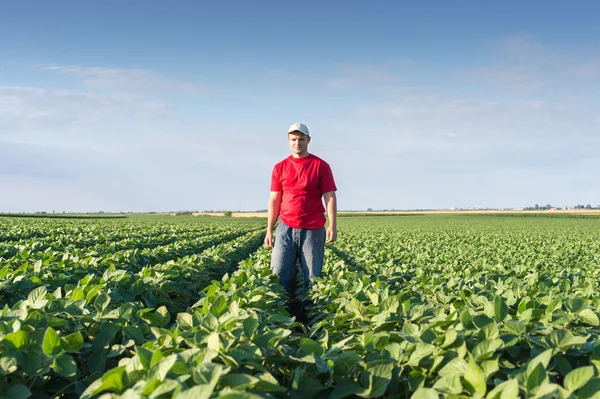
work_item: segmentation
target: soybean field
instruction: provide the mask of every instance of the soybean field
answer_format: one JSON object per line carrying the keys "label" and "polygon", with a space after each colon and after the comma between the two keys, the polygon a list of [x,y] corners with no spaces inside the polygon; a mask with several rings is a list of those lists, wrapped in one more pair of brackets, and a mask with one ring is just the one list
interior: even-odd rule
{"label": "soybean field", "polygon": [[302,273],[297,274],[297,292],[288,295],[269,269],[271,250],[262,247],[267,219],[177,216],[111,219],[0,218],[0,396],[4,398],[157,398],[197,399],[202,398],[600,398],[600,218],[500,215],[341,216],[338,221],[338,242],[327,245],[323,275],[313,282],[310,292],[302,292]]}

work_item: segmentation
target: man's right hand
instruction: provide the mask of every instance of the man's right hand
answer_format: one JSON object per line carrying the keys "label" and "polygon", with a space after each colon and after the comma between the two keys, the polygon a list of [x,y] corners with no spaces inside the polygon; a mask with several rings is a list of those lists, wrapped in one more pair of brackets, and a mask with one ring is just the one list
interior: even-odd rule
{"label": "man's right hand", "polygon": [[270,231],[268,231],[265,237],[264,242],[265,247],[270,248],[274,247],[273,246],[273,241],[272,232]]}

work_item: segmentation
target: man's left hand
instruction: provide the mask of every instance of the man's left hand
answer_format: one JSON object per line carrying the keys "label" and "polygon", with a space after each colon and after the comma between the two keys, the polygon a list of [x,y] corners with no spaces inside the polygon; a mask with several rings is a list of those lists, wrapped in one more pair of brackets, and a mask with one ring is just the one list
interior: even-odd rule
{"label": "man's left hand", "polygon": [[335,228],[329,227],[326,232],[326,243],[332,243],[336,241],[337,239],[337,232]]}

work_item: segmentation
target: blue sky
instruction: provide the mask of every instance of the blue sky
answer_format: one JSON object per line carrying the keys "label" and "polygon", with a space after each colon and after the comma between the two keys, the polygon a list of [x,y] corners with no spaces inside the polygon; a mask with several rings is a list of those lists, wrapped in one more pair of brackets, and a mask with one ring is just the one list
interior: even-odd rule
{"label": "blue sky", "polygon": [[600,162],[600,4],[592,1],[474,1],[370,2],[115,1],[0,1],[0,188],[0,211],[147,211],[233,209],[253,210],[266,208],[272,166],[290,154],[286,139],[287,127],[298,120],[308,125],[314,137],[308,150],[330,162],[337,182],[339,209],[403,209],[463,207],[516,207],[550,203],[554,205],[600,204],[600,186],[596,183]]}

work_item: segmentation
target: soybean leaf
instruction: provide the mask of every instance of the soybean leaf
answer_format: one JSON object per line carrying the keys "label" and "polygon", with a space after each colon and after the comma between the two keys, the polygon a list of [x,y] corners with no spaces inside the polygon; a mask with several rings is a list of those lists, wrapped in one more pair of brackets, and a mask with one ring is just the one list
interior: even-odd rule
{"label": "soybean leaf", "polygon": [[156,311],[156,313],[158,321],[158,326],[161,327],[165,327],[170,321],[170,315],[166,307],[167,306],[160,306]]}
{"label": "soybean leaf", "polygon": [[193,329],[194,325],[193,318],[191,314],[187,313],[178,313],[177,316],[177,324],[184,330],[188,330]]}
{"label": "soybean leaf", "polygon": [[3,373],[0,374],[10,374],[14,372],[18,369],[19,365],[19,357],[22,355],[18,352],[14,352],[12,353],[4,353],[0,359],[0,369]]}
{"label": "soybean leaf", "polygon": [[551,398],[569,398],[569,392],[565,390],[557,384],[551,383],[545,383],[536,391],[536,398],[544,398],[542,399]]}
{"label": "soybean leaf", "polygon": [[528,393],[535,393],[539,387],[548,382],[548,377],[545,369],[542,363],[538,363],[536,367],[528,373],[528,377],[526,382],[526,386]]}
{"label": "soybean leaf", "polygon": [[28,376],[33,377],[37,376],[40,371],[42,367],[42,357],[45,363],[46,360],[45,355],[36,351],[27,351],[23,356],[23,362],[18,363],[21,365],[22,369]]}
{"label": "soybean leaf", "polygon": [[124,333],[130,338],[138,345],[139,345],[143,344],[144,340],[144,336],[142,331],[139,327],[133,326],[127,326],[123,328]]}
{"label": "soybean leaf", "polygon": [[28,294],[27,301],[30,306],[43,299],[47,293],[47,289],[45,286],[42,286],[38,287],[33,290]]}
{"label": "soybean leaf", "polygon": [[488,339],[493,340],[499,338],[499,331],[498,324],[494,321],[490,319],[491,321],[483,326],[481,329],[480,335],[483,335],[484,339]]}
{"label": "soybean leaf", "polygon": [[329,396],[328,399],[340,399],[353,396],[351,395],[358,395],[362,396],[367,393],[367,390],[355,381],[345,379],[338,383],[335,387],[333,391]]}
{"label": "soybean leaf", "polygon": [[29,398],[32,394],[30,390],[24,385],[20,384],[15,384],[17,385],[12,385],[5,389],[4,396],[5,398],[16,399],[25,399]]}
{"label": "soybean leaf", "polygon": [[578,316],[586,323],[593,326],[600,326],[600,321],[596,313],[591,309],[587,308],[578,313]]}
{"label": "soybean leaf", "polygon": [[163,360],[164,357],[160,349],[155,349],[152,355],[149,365],[151,368],[158,364],[159,362]]}
{"label": "soybean leaf", "polygon": [[544,366],[543,367],[545,370],[548,366],[552,357],[553,352],[550,348],[529,361],[526,371],[528,375],[532,373],[535,368],[540,364]]}
{"label": "soybean leaf", "polygon": [[485,399],[514,399],[518,398],[519,390],[519,385],[517,379],[511,379],[500,384],[490,391]]}
{"label": "soybean leaf", "polygon": [[99,379],[93,382],[83,393],[79,399],[90,399],[100,393],[106,391],[120,392],[124,389],[123,378],[125,371],[125,367],[117,367],[108,371]]}
{"label": "soybean leaf", "polygon": [[192,372],[192,377],[194,382],[199,385],[206,384],[211,385],[216,384],[220,377],[224,366],[212,363],[200,363]]}
{"label": "soybean leaf", "polygon": [[586,383],[583,387],[579,389],[578,394],[578,398],[580,399],[597,398],[600,392],[600,378],[593,378]]}
{"label": "soybean leaf", "polygon": [[248,392],[238,391],[234,390],[230,390],[230,391],[221,392],[218,397],[220,399],[263,399],[264,397],[265,396],[255,394]]}
{"label": "soybean leaf", "polygon": [[453,329],[450,329],[445,333],[444,340],[441,346],[445,348],[453,344],[456,340],[458,335],[457,334],[456,330],[452,328]]}
{"label": "soybean leaf", "polygon": [[417,389],[411,397],[411,399],[439,399],[439,395],[437,391],[435,389],[429,388],[422,388],[424,387]]}
{"label": "soybean leaf", "polygon": [[76,352],[80,351],[83,345],[83,337],[80,331],[73,333],[61,338],[61,345],[64,350],[68,352]]}
{"label": "soybean leaf", "polygon": [[469,329],[473,328],[474,324],[473,325],[473,320],[468,310],[466,310],[462,312],[460,317],[461,323],[465,329]]}
{"label": "soybean leaf", "polygon": [[207,341],[207,347],[217,352],[218,352],[221,346],[221,343],[219,338],[219,334],[215,332],[212,332],[208,337],[206,343]]}
{"label": "soybean leaf", "polygon": [[307,338],[301,338],[299,347],[301,351],[307,354],[313,354],[316,356],[322,356],[324,352],[324,350],[320,343],[311,339]]}
{"label": "soybean leaf", "polygon": [[7,342],[7,346],[12,349],[21,349],[28,345],[29,341],[27,334],[25,331],[20,330],[6,335],[2,340]]}
{"label": "soybean leaf", "polygon": [[392,378],[392,373],[394,366],[392,363],[384,363],[382,364],[377,364],[373,366],[367,365],[367,371],[370,375],[373,381],[371,393],[372,397],[377,397],[384,394]]}
{"label": "soybean leaf", "polygon": [[149,370],[152,365],[151,363],[154,355],[154,353],[150,350],[144,347],[138,346],[135,347],[135,348],[137,356],[138,357],[140,362],[144,368],[145,370]]}
{"label": "soybean leaf", "polygon": [[583,344],[587,341],[587,337],[574,336],[571,331],[564,329],[559,330],[554,330],[544,338],[545,342],[552,348],[557,348],[563,350],[569,349],[571,346],[576,345]]}
{"label": "soybean leaf", "polygon": [[456,374],[457,375],[462,376],[465,372],[468,366],[468,364],[464,359],[460,358],[454,358],[443,367],[439,372],[439,376],[447,376]]}
{"label": "soybean leaf", "polygon": [[278,392],[282,393],[287,391],[287,389],[279,384],[277,380],[272,375],[268,373],[257,375],[255,377],[259,378],[259,381],[255,384],[254,389],[259,391],[270,392]]}
{"label": "soybean leaf", "polygon": [[485,395],[487,389],[486,384],[486,379],[485,375],[483,371],[476,363],[472,357],[469,360],[467,367],[464,374],[465,388],[472,394],[476,394],[479,396]]}
{"label": "soybean leaf", "polygon": [[488,339],[481,342],[473,349],[472,353],[477,361],[481,361],[490,358],[495,352],[497,350],[503,347],[504,343],[501,339],[496,339],[490,340]]}
{"label": "soybean leaf", "polygon": [[172,354],[158,362],[156,365],[154,365],[150,371],[150,375],[157,378],[160,382],[164,381],[168,373],[171,369],[177,360],[177,354]]}
{"label": "soybean leaf", "polygon": [[250,339],[257,329],[259,325],[259,322],[255,313],[253,315],[246,319],[243,323],[244,329],[244,334]]}
{"label": "soybean leaf", "polygon": [[[175,380],[171,379],[166,379],[152,391],[152,393],[148,399],[154,399],[159,398],[164,395],[172,392],[181,390],[181,384]],[[124,399],[124,395],[122,395],[120,399]]]}
{"label": "soybean leaf", "polygon": [[430,355],[435,351],[436,347],[430,344],[419,343],[415,345],[415,349],[411,354],[408,361],[408,365],[415,367],[418,366],[419,362],[424,358]]}
{"label": "soybean leaf", "polygon": [[554,367],[562,376],[566,376],[569,372],[573,370],[573,368],[571,364],[567,358],[560,354],[554,356]]}
{"label": "soybean leaf", "polygon": [[510,320],[505,323],[505,329],[519,336],[520,336],[526,333],[526,325],[524,322],[516,320]]}
{"label": "soybean leaf", "polygon": [[509,309],[505,302],[505,301],[502,297],[498,296],[497,295],[494,299],[494,312],[495,316],[498,320],[503,321],[506,317],[508,315]]}
{"label": "soybean leaf", "polygon": [[219,321],[217,317],[211,313],[207,313],[201,323],[203,327],[204,327],[210,331],[217,331],[219,328]]}
{"label": "soybean leaf", "polygon": [[94,302],[94,306],[100,313],[104,312],[107,308],[110,302],[110,297],[107,293],[103,292],[96,297],[96,298]]}
{"label": "soybean leaf", "polygon": [[435,382],[433,388],[440,392],[447,394],[453,394],[457,395],[461,393],[463,389],[462,385],[460,381],[460,376],[457,374],[452,374],[441,378]]}
{"label": "soybean leaf", "polygon": [[594,377],[594,366],[584,366],[571,371],[565,376],[564,381],[564,387],[571,392],[575,391],[583,386],[590,380]]}
{"label": "soybean leaf", "polygon": [[243,390],[251,388],[259,382],[259,379],[247,374],[237,373],[229,373],[220,379],[220,387],[229,387],[233,389],[238,389]]}
{"label": "soybean leaf", "polygon": [[53,368],[55,372],[64,377],[69,378],[75,378],[77,374],[77,365],[72,356],[66,354],[61,356],[54,359],[53,364]]}
{"label": "soybean leaf", "polygon": [[50,357],[53,357],[59,354],[62,351],[60,338],[56,331],[50,327],[48,327],[43,338],[42,349],[45,354]]}

